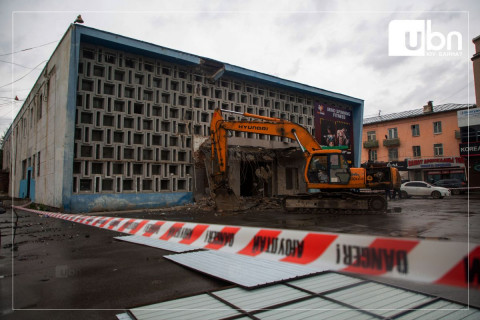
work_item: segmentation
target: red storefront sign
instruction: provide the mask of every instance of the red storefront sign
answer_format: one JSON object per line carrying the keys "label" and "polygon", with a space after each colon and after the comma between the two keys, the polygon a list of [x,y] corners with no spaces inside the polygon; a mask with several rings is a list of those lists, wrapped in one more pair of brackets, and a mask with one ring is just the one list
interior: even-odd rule
{"label": "red storefront sign", "polygon": [[450,167],[454,166],[459,167],[464,167],[464,159],[461,157],[437,157],[439,158],[434,158],[416,159],[408,160],[408,169],[434,168]]}

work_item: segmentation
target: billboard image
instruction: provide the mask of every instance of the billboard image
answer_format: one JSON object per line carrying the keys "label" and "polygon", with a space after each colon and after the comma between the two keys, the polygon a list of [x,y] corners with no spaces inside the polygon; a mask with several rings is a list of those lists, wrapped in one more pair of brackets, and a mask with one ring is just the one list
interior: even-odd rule
{"label": "billboard image", "polygon": [[315,130],[315,137],[322,147],[331,148],[337,148],[346,151],[346,158],[349,162],[353,160],[352,148],[353,146],[353,123],[352,110],[347,107],[338,106],[334,104],[321,103],[317,101],[314,104]]}

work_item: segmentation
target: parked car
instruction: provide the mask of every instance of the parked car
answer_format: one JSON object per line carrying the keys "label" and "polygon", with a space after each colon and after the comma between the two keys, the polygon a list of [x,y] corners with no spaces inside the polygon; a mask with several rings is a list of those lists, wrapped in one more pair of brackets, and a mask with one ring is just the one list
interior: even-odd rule
{"label": "parked car", "polygon": [[401,191],[402,198],[407,198],[413,196],[421,196],[423,197],[430,196],[437,199],[452,195],[451,194],[450,190],[446,188],[435,186],[423,181],[410,181],[402,184],[400,189]]}
{"label": "parked car", "polygon": [[[442,179],[444,180],[439,180],[432,184],[435,186],[442,187],[450,189],[452,194],[457,195],[461,193],[465,193],[467,190],[467,184],[464,182],[458,179]],[[466,188],[464,189],[458,189],[460,188]]]}

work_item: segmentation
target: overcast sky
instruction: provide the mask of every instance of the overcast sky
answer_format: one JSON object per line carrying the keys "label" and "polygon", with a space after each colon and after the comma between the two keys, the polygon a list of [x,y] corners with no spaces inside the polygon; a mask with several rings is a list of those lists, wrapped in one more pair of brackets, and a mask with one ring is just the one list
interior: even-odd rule
{"label": "overcast sky", "polygon": [[[434,105],[448,103],[475,103],[471,57],[474,53],[473,38],[480,35],[480,1],[413,1],[409,0],[391,1],[276,1],[249,0],[237,1],[142,1],[96,0],[68,1],[64,0],[16,1],[0,0],[0,135],[8,128],[23,103],[12,100],[16,95],[21,101],[26,97],[56,45],[77,15],[81,14],[87,26],[213,59],[365,100],[365,117],[419,108],[432,99]],[[428,51],[436,56],[389,56],[389,40],[396,39],[388,32],[391,20],[431,20],[431,31],[440,35],[429,42],[440,47],[441,38],[455,32],[461,36],[462,48],[457,47],[458,36],[452,38],[452,51],[447,51],[445,47]],[[441,52],[452,52],[459,56],[440,57]]]}

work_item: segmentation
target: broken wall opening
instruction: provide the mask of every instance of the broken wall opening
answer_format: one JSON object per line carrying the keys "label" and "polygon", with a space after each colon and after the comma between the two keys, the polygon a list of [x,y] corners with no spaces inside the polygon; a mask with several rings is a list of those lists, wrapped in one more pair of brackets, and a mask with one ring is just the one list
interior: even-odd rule
{"label": "broken wall opening", "polygon": [[[283,148],[285,149],[241,146],[229,146],[228,155],[228,185],[237,197],[261,197],[270,198],[285,195],[297,194],[306,192],[306,187],[303,175],[305,163],[303,152],[297,148]],[[195,165],[195,176],[196,182],[195,189],[195,199],[200,199],[206,196],[210,196],[211,188],[215,188],[212,184],[212,164],[210,156],[211,152],[209,141],[205,141],[194,155]]]}
{"label": "broken wall opening", "polygon": [[272,197],[272,168],[273,166],[272,162],[259,162],[254,160],[252,161],[241,161],[240,166],[240,196],[245,197],[259,196],[268,197]]}

